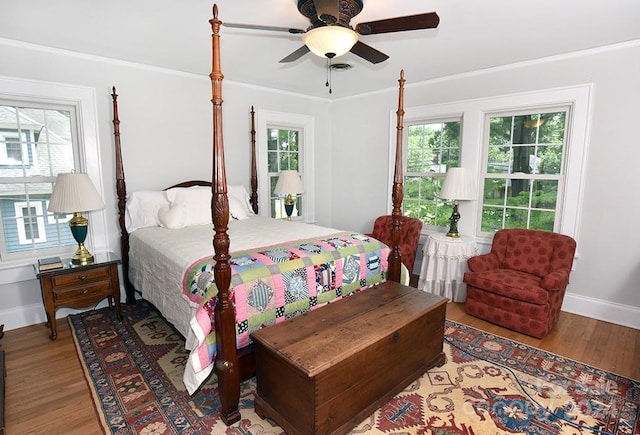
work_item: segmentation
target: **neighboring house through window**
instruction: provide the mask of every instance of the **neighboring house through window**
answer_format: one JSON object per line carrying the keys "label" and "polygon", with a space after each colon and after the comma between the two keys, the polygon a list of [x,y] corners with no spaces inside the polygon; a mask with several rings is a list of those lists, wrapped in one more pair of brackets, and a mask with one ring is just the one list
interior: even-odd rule
{"label": "neighboring house through window", "polygon": [[[47,211],[47,206],[58,174],[71,171],[86,172],[95,179],[100,167],[92,163],[90,168],[83,164],[85,158],[91,156],[97,161],[97,141],[91,133],[95,133],[95,114],[81,107],[83,102],[88,107],[96,107],[92,103],[93,93],[84,88],[70,86],[32,82],[0,77],[0,258],[2,262],[53,255],[72,253],[75,242],[69,230],[67,216],[54,214]],[[103,226],[105,220],[99,216],[94,223]],[[103,247],[105,238],[102,234],[100,243]],[[78,125],[85,125],[84,131],[80,129]],[[87,143],[93,146],[82,147]]]}
{"label": "neighboring house through window", "polygon": [[297,170],[303,182],[304,193],[297,195],[292,217],[312,222],[314,218],[313,201],[312,159],[313,153],[313,118],[308,116],[267,111],[258,111],[257,116],[258,148],[259,198],[269,198],[268,203],[262,199],[260,206],[260,213],[274,218],[286,218],[284,203],[285,196],[274,193],[280,170]]}

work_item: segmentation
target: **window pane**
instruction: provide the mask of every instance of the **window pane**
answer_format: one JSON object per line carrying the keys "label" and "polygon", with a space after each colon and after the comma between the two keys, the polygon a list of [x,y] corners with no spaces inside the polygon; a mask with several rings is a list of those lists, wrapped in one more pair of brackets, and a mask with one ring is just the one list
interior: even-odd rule
{"label": "window pane", "polygon": [[536,180],[533,184],[532,199],[531,204],[532,208],[555,210],[557,205],[557,200],[558,180]]}
{"label": "window pane", "polygon": [[537,152],[538,162],[537,173],[546,174],[560,174],[562,161],[562,146],[540,146]]}
{"label": "window pane", "polygon": [[[557,214],[561,206],[558,200],[558,191],[561,178],[565,136],[565,121],[567,111],[556,111],[489,117],[489,135],[485,144],[487,152],[486,171],[483,181],[484,185],[481,231],[490,233],[502,228],[525,228],[553,230]],[[507,179],[503,174],[513,174]]]}
{"label": "window pane", "polygon": [[490,123],[489,141],[489,145],[502,145],[511,143],[511,133],[512,117],[511,116],[507,117],[495,117],[491,118]]}
{"label": "window pane", "polygon": [[511,208],[505,208],[504,224],[504,228],[528,228],[528,212],[527,210]]}

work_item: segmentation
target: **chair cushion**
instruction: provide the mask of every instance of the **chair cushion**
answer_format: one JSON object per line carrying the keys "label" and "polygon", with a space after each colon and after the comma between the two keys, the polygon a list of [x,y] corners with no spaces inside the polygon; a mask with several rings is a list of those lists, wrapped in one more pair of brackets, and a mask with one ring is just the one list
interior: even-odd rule
{"label": "chair cushion", "polygon": [[542,278],[550,272],[551,264],[551,258],[553,251],[553,241],[547,238],[536,237],[532,238],[523,236],[510,237],[507,245],[504,259],[502,264],[502,268],[520,271],[535,275]]}
{"label": "chair cushion", "polygon": [[544,304],[548,303],[549,297],[549,293],[540,286],[542,279],[535,275],[515,270],[499,269],[494,269],[489,271],[477,272],[467,272],[464,276],[464,282],[471,286],[509,298],[535,304]]}

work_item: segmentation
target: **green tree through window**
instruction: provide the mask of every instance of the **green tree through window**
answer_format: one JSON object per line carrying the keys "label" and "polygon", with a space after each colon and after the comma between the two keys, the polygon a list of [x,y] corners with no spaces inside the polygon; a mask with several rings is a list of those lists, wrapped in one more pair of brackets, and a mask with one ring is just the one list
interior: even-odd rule
{"label": "green tree through window", "polygon": [[459,167],[460,153],[461,121],[457,119],[453,120],[416,123],[407,127],[406,152],[406,162],[404,182],[404,214],[408,216],[417,217],[428,225],[445,227],[449,225],[449,217],[452,212],[452,205],[440,199],[440,192],[448,167]]}
{"label": "green tree through window", "polygon": [[563,158],[568,108],[561,110],[492,116],[488,117],[488,136],[485,142],[487,155],[483,184],[483,201],[481,231],[489,234],[503,228],[527,228],[553,231],[556,224],[559,188],[563,175]]}

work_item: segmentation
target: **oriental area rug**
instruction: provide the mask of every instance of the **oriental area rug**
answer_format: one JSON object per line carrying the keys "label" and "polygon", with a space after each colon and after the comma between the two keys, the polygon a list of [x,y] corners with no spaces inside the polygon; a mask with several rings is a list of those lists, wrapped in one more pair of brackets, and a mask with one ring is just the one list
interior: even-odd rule
{"label": "oriental area rug", "polygon": [[[624,378],[584,364],[447,320],[445,328],[446,365],[432,369],[354,428],[352,434],[575,434],[639,434],[640,382]],[[182,374],[188,353],[184,348],[184,339],[145,301],[123,307],[123,321],[119,322],[107,308],[69,316],[79,358],[85,372],[97,413],[106,433],[121,434],[282,434],[283,430],[272,421],[259,418],[254,411],[255,378],[242,383],[240,403],[241,420],[228,428],[220,419],[215,375],[194,396],[189,396],[182,383]]]}

